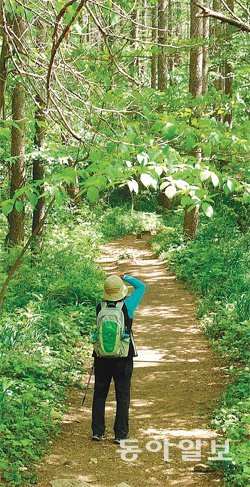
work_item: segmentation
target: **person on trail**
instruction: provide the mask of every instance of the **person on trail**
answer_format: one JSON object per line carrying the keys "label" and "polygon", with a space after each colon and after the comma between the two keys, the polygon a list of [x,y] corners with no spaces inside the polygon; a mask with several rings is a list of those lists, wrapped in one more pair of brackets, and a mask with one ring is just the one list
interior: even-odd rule
{"label": "person on trail", "polygon": [[[132,327],[132,322],[134,313],[140,302],[146,290],[146,285],[138,279],[129,275],[123,275],[120,274],[107,277],[104,284],[104,289],[103,302],[97,305],[96,311],[97,321],[97,327],[93,336],[94,348],[93,352],[95,381],[92,409],[92,430],[93,434],[92,439],[99,442],[103,437],[105,432],[105,403],[109,390],[112,377],[114,380],[116,399],[116,415],[114,425],[114,443],[119,444],[121,440],[128,438],[129,422],[129,412],[131,379],[133,370],[133,357],[138,356],[133,338]],[[128,289],[125,283],[131,284],[134,288],[133,292],[128,296]]]}

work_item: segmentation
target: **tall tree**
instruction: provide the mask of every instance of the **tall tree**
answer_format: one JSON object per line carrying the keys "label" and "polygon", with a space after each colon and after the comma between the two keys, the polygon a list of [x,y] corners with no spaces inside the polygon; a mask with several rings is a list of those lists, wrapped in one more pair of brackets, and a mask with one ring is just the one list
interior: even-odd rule
{"label": "tall tree", "polygon": [[[224,70],[225,74],[225,93],[228,97],[230,102],[233,92],[233,74],[232,63],[230,59],[230,54],[225,62]],[[231,128],[232,122],[232,111],[230,107],[227,114],[225,114],[224,118],[224,122],[227,122]],[[226,28],[226,32],[228,39],[229,45],[230,43],[230,39],[232,32],[233,30],[234,32],[234,27],[231,25],[227,25]],[[227,5],[229,9],[233,12],[234,8],[234,0],[225,0]]]}
{"label": "tall tree", "polygon": [[210,26],[210,21],[209,17],[204,16],[206,17],[203,17],[203,42],[202,51],[203,49],[202,56],[203,56],[202,63],[202,92],[203,94],[207,92],[208,86],[208,81],[209,59],[209,48]]}
{"label": "tall tree", "polygon": [[[194,42],[195,46],[192,47],[190,51],[189,80],[189,90],[193,97],[203,94],[203,48],[202,44],[203,38],[203,19],[197,16],[199,9],[196,4],[196,0],[191,0],[190,9],[190,39]],[[183,230],[185,235],[189,238],[193,239],[197,236],[199,217],[199,208],[196,206],[189,212],[186,206],[184,217],[184,225]],[[194,155],[200,158],[200,154],[195,150]]]}
{"label": "tall tree", "polygon": [[[36,98],[35,127],[35,131],[34,144],[40,154],[33,160],[33,182],[35,183],[44,179],[44,162],[42,152],[44,148],[46,131],[45,130],[45,120],[44,103],[41,96],[37,93]],[[32,233],[33,233],[44,217],[45,209],[45,197],[41,196],[44,191],[44,186],[42,182],[36,187],[39,197],[33,212],[32,225]],[[37,49],[44,49],[46,42],[46,29],[45,25],[38,19],[37,26]],[[40,229],[32,243],[32,250],[38,249],[37,244],[43,232],[43,225],[40,225]]]}
{"label": "tall tree", "polygon": [[158,55],[158,89],[162,91],[166,88],[167,64],[166,48],[163,46],[166,42],[167,17],[167,0],[158,0],[158,37],[159,49],[160,51]]}
{"label": "tall tree", "polygon": [[0,57],[0,118],[5,118],[4,102],[5,98],[5,93],[7,77],[8,61],[8,46],[7,42],[2,23],[3,22],[2,15],[2,9],[0,12],[0,34],[2,38],[2,43]]}
{"label": "tall tree", "polygon": [[191,41],[193,41],[195,45],[191,48],[190,53],[189,83],[189,90],[191,94],[195,97],[202,94],[203,88],[203,49],[202,45],[203,33],[203,19],[196,16],[199,12],[199,8],[196,3],[196,0],[191,0],[190,7],[190,35]]}
{"label": "tall tree", "polygon": [[[139,10],[140,9],[135,6],[134,10],[132,11],[131,18],[132,25],[131,30],[131,40],[132,38],[131,44],[132,48],[136,50],[139,49]],[[132,74],[134,75],[137,70],[138,72],[139,60],[139,59],[137,55],[136,56],[132,58],[131,66],[132,68]]]}
{"label": "tall tree", "polygon": [[153,53],[151,57],[151,87],[156,90],[157,84],[157,56],[155,52],[157,37],[157,28],[158,10],[157,3],[156,3],[151,6],[151,18],[152,34],[151,38],[153,46]]}
{"label": "tall tree", "polygon": [[[12,198],[17,190],[23,188],[25,184],[25,163],[24,159],[25,145],[25,118],[26,114],[25,109],[25,91],[21,82],[17,79],[13,88],[12,97],[12,118],[16,125],[12,125],[11,146],[11,155],[13,159],[10,170],[10,198]],[[21,244],[24,238],[24,226],[25,212],[24,207],[22,204],[22,198],[20,198],[19,209],[15,205],[8,216],[9,227],[9,231],[6,239],[6,243],[12,245]],[[17,40],[16,47],[20,48],[25,27],[24,20],[20,17],[15,17],[13,25],[13,30]]]}

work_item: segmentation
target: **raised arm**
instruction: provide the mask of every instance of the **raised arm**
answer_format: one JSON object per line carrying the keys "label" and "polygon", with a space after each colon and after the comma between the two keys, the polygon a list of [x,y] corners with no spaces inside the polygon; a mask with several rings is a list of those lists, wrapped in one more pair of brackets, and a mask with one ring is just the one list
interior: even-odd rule
{"label": "raised arm", "polygon": [[125,302],[127,307],[129,317],[132,319],[134,314],[134,312],[140,303],[143,296],[146,290],[146,285],[138,279],[129,275],[124,274],[126,275],[123,276],[123,280],[134,287],[134,291],[132,293],[129,297],[125,298]]}

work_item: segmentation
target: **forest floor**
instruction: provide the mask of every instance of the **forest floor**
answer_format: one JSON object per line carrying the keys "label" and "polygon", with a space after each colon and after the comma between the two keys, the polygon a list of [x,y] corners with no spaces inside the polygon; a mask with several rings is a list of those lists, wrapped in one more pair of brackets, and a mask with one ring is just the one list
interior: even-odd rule
{"label": "forest floor", "polygon": [[[70,389],[67,402],[69,412],[64,415],[62,432],[60,436],[54,440],[49,453],[43,458],[39,467],[38,487],[49,487],[52,480],[59,479],[69,479],[88,482],[92,487],[112,487],[123,482],[132,487],[195,486],[203,487],[224,486],[223,480],[218,472],[199,473],[193,470],[196,464],[205,463],[211,454],[211,439],[217,439],[218,443],[224,439],[209,427],[209,418],[219,401],[228,381],[226,372],[218,357],[213,353],[195,317],[195,305],[194,298],[165,266],[149,249],[146,235],[141,240],[131,235],[104,246],[100,264],[108,274],[118,272],[132,274],[147,284],[147,291],[135,316],[133,328],[139,355],[135,360],[132,382],[130,418],[130,437],[141,451],[135,461],[124,461],[118,451],[119,447],[113,443],[113,424],[115,412],[114,388],[111,389],[106,406],[107,435],[105,439],[99,443],[91,441],[91,407],[93,387],[93,377],[83,411],[81,411],[82,391],[75,388]],[[201,459],[185,460],[185,447],[192,446],[183,440],[201,440]],[[150,447],[161,450],[157,452],[149,451]],[[165,442],[165,461],[163,444]]]}

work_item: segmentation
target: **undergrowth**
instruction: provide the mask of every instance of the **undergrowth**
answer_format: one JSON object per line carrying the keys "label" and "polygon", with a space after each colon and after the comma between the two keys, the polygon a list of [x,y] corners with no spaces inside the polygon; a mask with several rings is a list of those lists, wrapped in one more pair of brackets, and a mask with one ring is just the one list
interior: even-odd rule
{"label": "undergrowth", "polygon": [[215,348],[219,351],[232,373],[233,383],[229,385],[226,392],[222,398],[220,407],[214,412],[211,425],[222,430],[230,443],[230,455],[233,461],[221,463],[228,486],[246,486],[249,479],[249,471],[247,465],[248,448],[247,423],[249,419],[249,370],[247,366],[249,359],[249,314],[250,308],[249,286],[247,271],[249,260],[249,234],[242,231],[237,222],[238,214],[227,206],[222,204],[220,209],[212,220],[201,218],[199,234],[195,241],[187,241],[182,234],[182,228],[183,218],[182,211],[167,212],[164,219],[165,228],[150,240],[151,247],[157,253],[186,285],[188,289],[196,292],[198,305],[197,314],[204,326],[205,332]]}

